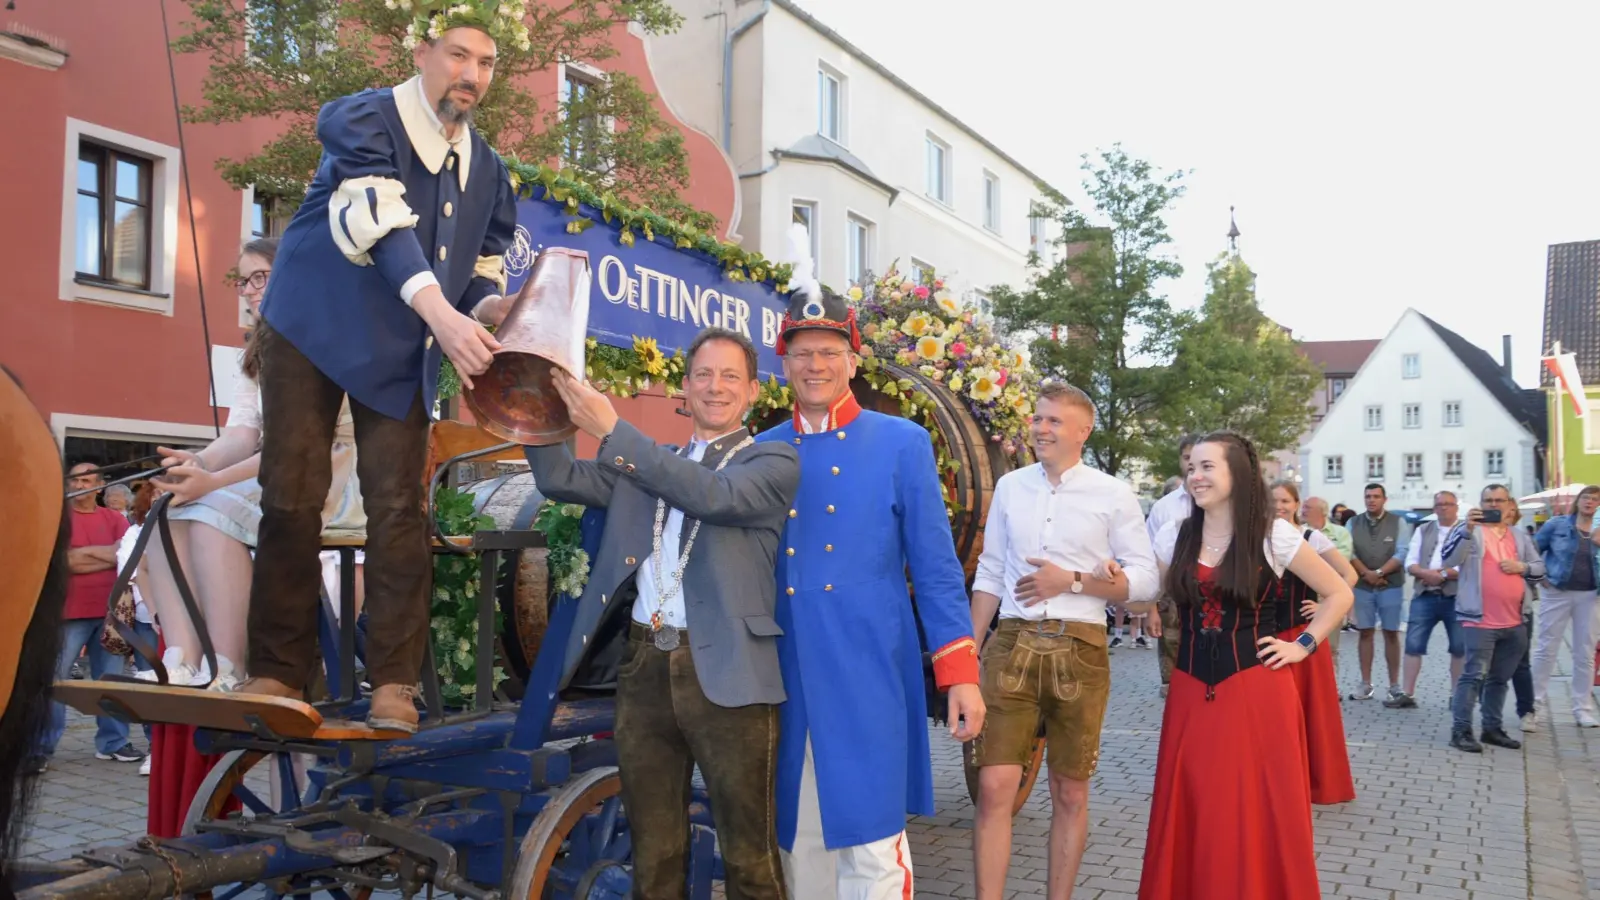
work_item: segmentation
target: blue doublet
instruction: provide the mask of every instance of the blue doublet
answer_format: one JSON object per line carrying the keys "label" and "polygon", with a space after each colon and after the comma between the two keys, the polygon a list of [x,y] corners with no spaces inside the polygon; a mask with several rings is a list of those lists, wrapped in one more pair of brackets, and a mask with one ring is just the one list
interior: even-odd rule
{"label": "blue doublet", "polygon": [[363,91],[325,104],[319,114],[316,130],[324,151],[316,176],[283,236],[261,308],[263,318],[356,401],[387,416],[403,420],[419,396],[433,419],[442,352],[421,318],[409,305],[409,295],[431,275],[455,308],[469,315],[479,302],[506,289],[502,257],[514,238],[516,198],[504,163],[480,136],[469,131],[465,139],[450,145],[432,126],[417,79],[396,87]]}
{"label": "blue doublet", "polygon": [[[816,434],[801,434],[790,421],[762,433],[757,440],[787,442],[800,453],[800,489],[777,555],[779,644],[780,664],[788,699],[782,706],[777,779],[777,828],[781,848],[793,852],[806,739],[810,738],[825,845],[830,849],[871,843],[902,832],[907,814],[934,814],[919,618],[930,648],[971,641],[972,629],[963,571],[955,552],[929,433],[914,421],[862,411],[851,420]],[[914,611],[907,585],[907,568],[918,599]]]}

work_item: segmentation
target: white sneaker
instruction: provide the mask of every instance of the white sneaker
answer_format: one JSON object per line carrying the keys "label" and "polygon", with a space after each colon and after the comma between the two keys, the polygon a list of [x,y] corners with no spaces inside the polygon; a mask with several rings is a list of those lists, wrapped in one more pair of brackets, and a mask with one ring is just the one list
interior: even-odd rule
{"label": "white sneaker", "polygon": [[1575,717],[1579,727],[1588,728],[1600,727],[1600,720],[1597,720],[1592,711],[1587,709],[1581,709],[1576,712]]}
{"label": "white sneaker", "polygon": [[1537,714],[1531,712],[1521,717],[1521,730],[1526,733],[1533,733],[1538,732],[1539,728],[1537,721]]}
{"label": "white sneaker", "polygon": [[140,767],[139,774],[142,776],[149,776],[151,773],[151,767],[152,757],[147,754]]}
{"label": "white sneaker", "polygon": [[[169,647],[162,657],[162,663],[167,672],[168,684],[182,686],[203,686],[209,679],[209,668],[203,659],[198,669],[183,662],[182,649]],[[157,683],[156,671],[152,669],[137,673],[136,679],[152,683]],[[219,658],[219,669],[222,664]]]}

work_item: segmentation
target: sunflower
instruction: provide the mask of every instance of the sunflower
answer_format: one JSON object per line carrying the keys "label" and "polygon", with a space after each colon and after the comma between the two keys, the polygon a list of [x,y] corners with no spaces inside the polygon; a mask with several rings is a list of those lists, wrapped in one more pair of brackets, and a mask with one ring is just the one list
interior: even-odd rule
{"label": "sunflower", "polygon": [[654,338],[640,338],[636,337],[633,346],[633,350],[638,357],[642,368],[646,374],[657,377],[664,375],[666,371],[666,359],[660,350]]}

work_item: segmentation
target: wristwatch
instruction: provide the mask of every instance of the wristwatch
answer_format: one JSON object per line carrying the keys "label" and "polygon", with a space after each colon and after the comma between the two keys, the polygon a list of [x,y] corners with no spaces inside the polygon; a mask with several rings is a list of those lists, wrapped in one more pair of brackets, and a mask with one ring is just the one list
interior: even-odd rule
{"label": "wristwatch", "polygon": [[1307,650],[1308,655],[1315,652],[1318,646],[1316,638],[1307,631],[1303,631],[1295,638],[1295,642]]}
{"label": "wristwatch", "polygon": [[1081,594],[1084,588],[1082,582],[1082,573],[1075,571],[1074,574],[1074,582],[1071,587],[1071,592],[1075,594]]}

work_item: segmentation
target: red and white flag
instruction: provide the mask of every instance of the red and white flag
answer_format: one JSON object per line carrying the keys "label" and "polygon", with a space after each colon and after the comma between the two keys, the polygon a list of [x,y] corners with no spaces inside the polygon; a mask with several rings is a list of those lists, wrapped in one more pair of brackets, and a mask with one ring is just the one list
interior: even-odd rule
{"label": "red and white flag", "polygon": [[1572,405],[1575,417],[1584,418],[1587,405],[1582,380],[1578,370],[1575,353],[1562,353],[1557,355],[1544,357],[1542,361],[1549,372],[1560,384],[1568,400]]}

